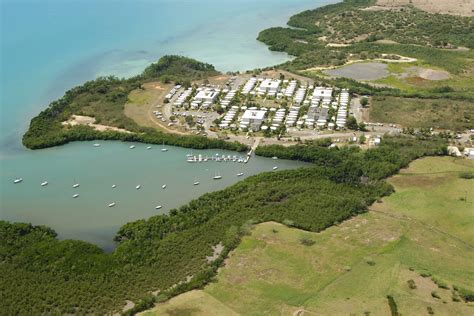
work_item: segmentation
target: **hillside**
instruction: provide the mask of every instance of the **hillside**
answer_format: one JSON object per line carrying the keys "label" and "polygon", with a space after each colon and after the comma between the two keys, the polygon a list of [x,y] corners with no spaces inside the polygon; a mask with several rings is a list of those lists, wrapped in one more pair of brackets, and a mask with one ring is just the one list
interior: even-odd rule
{"label": "hillside", "polygon": [[[319,233],[314,233],[287,227],[281,224],[269,222],[256,225],[249,236],[244,237],[240,245],[232,252],[219,273],[216,280],[201,291],[188,292],[161,304],[144,315],[218,315],[224,313],[230,315],[246,314],[297,315],[363,315],[389,315],[395,307],[401,315],[421,315],[433,313],[437,315],[470,315],[474,306],[472,301],[474,261],[474,218],[471,213],[474,190],[463,191],[474,181],[460,178],[463,172],[474,172],[474,162],[449,158],[425,158],[414,162],[399,174],[389,179],[396,189],[396,193],[373,205],[371,211]],[[395,304],[390,306],[389,295]]]}
{"label": "hillside", "polygon": [[440,13],[457,15],[470,16],[474,16],[474,2],[470,0],[448,0],[450,1],[442,0],[377,0],[376,4],[381,6],[388,7],[395,7],[407,5],[412,5],[422,10],[433,13]]}

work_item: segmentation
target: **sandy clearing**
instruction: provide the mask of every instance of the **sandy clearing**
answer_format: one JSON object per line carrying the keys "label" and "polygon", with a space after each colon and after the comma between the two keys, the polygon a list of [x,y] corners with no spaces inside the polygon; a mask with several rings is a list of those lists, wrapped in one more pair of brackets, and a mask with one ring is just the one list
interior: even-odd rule
{"label": "sandy clearing", "polygon": [[431,80],[435,81],[440,80],[445,80],[450,78],[451,76],[448,71],[443,71],[431,69],[420,69],[418,73],[420,77],[427,80]]}
{"label": "sandy clearing", "polygon": [[130,131],[116,127],[99,124],[95,124],[96,119],[93,117],[76,115],[72,115],[70,119],[61,123],[64,126],[69,126],[84,125],[89,126],[93,128],[98,131],[114,131],[126,133],[131,133]]}
{"label": "sandy clearing", "polygon": [[412,5],[422,10],[432,13],[442,13],[455,15],[470,16],[474,16],[474,1],[470,0],[377,0],[377,5],[379,6],[391,8],[397,8],[401,6]]}
{"label": "sandy clearing", "polygon": [[451,74],[449,72],[442,70],[437,70],[429,68],[415,67],[409,67],[406,71],[398,75],[398,77],[402,78],[413,77],[413,76],[432,81],[446,80],[451,78]]}
{"label": "sandy clearing", "polygon": [[345,66],[358,63],[371,62],[375,62],[396,63],[410,63],[415,62],[418,60],[415,58],[413,58],[405,56],[392,54],[390,55],[394,56],[398,56],[399,59],[395,59],[383,58],[384,57],[389,55],[387,54],[382,54],[382,58],[367,59],[368,60],[356,59],[350,60],[343,65],[341,66],[327,66],[315,67],[309,68],[303,71],[312,71],[329,70],[334,69],[341,68]]}

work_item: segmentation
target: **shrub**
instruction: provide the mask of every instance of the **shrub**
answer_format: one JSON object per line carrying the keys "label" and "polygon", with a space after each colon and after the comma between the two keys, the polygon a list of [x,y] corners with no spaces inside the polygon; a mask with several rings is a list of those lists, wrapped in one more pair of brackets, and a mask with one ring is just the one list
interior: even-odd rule
{"label": "shrub", "polygon": [[427,306],[427,310],[428,314],[433,315],[434,313],[434,311],[432,307],[431,306]]}
{"label": "shrub", "polygon": [[432,291],[431,294],[432,297],[437,299],[441,299],[440,295],[435,291]]}
{"label": "shrub", "polygon": [[474,171],[467,171],[465,172],[461,172],[459,175],[460,178],[465,179],[474,179]]}
{"label": "shrub", "polygon": [[373,266],[377,263],[372,259],[374,258],[369,257],[367,258],[366,259],[366,263],[370,265],[371,266]]}
{"label": "shrub", "polygon": [[311,246],[315,244],[315,241],[311,239],[304,237],[300,239],[300,243],[303,245],[307,246]]}
{"label": "shrub", "polygon": [[438,287],[442,289],[449,289],[449,286],[443,281],[437,278],[432,277],[432,281],[436,284],[437,284]]}
{"label": "shrub", "polygon": [[474,291],[459,287],[455,286],[452,288],[457,291],[464,301],[469,302],[474,302]]}
{"label": "shrub", "polygon": [[387,294],[387,298],[391,313],[392,316],[398,316],[401,314],[399,314],[397,305],[393,297],[394,296],[388,295]]}
{"label": "shrub", "polygon": [[411,279],[407,281],[408,285],[410,289],[415,289],[417,288],[416,284],[414,280]]}

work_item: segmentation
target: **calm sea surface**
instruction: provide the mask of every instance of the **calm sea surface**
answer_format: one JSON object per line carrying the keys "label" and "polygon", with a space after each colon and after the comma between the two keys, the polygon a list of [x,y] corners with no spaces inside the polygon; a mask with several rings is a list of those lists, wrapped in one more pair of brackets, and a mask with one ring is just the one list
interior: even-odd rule
{"label": "calm sea surface", "polygon": [[[124,77],[139,73],[147,65],[165,54],[181,54],[214,64],[218,70],[244,70],[281,63],[289,58],[285,54],[273,53],[255,39],[259,31],[267,27],[284,25],[291,14],[337,1],[315,0],[158,0],[154,1],[102,0],[0,0],[0,219],[29,222],[51,226],[58,232],[61,238],[75,238],[87,240],[108,248],[112,247],[112,235],[123,224],[134,219],[145,218],[181,205],[207,192],[223,188],[240,180],[235,174],[242,171],[249,175],[271,170],[275,162],[267,159],[255,157],[246,165],[231,163],[190,164],[185,162],[186,149],[170,147],[169,152],[163,153],[156,147],[149,151],[141,144],[131,151],[126,143],[102,142],[102,147],[94,148],[91,143],[76,143],[61,147],[37,151],[24,150],[20,141],[30,119],[70,88],[98,76],[111,74]],[[277,161],[280,169],[302,165],[294,162]],[[224,177],[219,182],[211,179],[217,170]],[[14,177],[22,177],[24,182],[17,185],[12,184]],[[45,179],[51,184],[43,188],[39,185]],[[75,180],[82,185],[76,189],[71,188]],[[114,209],[105,207],[109,202],[116,202]],[[194,179],[199,179],[201,185],[193,186]],[[71,199],[76,190],[80,198]],[[155,205],[163,205],[162,210],[155,210]],[[141,190],[134,190],[137,184],[143,185]],[[165,182],[168,186],[165,191],[160,188]],[[111,184],[117,184],[117,189],[111,190]],[[209,156],[216,151],[205,151]]]}

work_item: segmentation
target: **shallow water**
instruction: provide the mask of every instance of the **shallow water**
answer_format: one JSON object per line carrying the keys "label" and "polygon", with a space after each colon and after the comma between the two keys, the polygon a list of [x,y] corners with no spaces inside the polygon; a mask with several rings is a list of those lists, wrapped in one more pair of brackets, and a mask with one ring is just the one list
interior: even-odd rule
{"label": "shallow water", "polygon": [[[189,153],[207,155],[240,155],[234,152],[219,150],[193,150],[176,147],[166,147],[170,150],[162,153],[161,146],[154,146],[148,151],[145,144],[136,144],[134,149],[129,149],[130,143],[112,142],[101,142],[101,147],[94,147],[92,142],[68,144],[62,147],[42,150],[18,156],[15,159],[4,161],[5,172],[0,179],[2,207],[2,219],[13,221],[22,221],[46,225],[55,229],[62,238],[82,239],[93,242],[107,249],[113,247],[112,238],[120,226],[129,221],[164,213],[208,192],[222,189],[247,177],[265,171],[272,172],[273,166],[278,166],[278,170],[307,165],[302,163],[258,157],[252,157],[247,164],[234,162],[214,162],[188,163],[185,155]],[[23,182],[15,185],[12,181],[18,177],[23,178]],[[221,180],[212,179],[216,173],[222,176]],[[109,208],[108,203],[116,202],[116,207]],[[40,183],[47,180],[48,185],[43,187]],[[75,183],[81,184],[78,188],[72,188]],[[79,194],[79,198],[71,198],[75,193]],[[154,209],[158,205],[162,205],[162,209]],[[236,175],[241,172],[245,175],[240,177]],[[141,185],[140,190],[136,189],[136,185]],[[195,180],[201,183],[194,186]],[[166,189],[161,188],[166,183]],[[117,187],[111,188],[114,183]]]}

